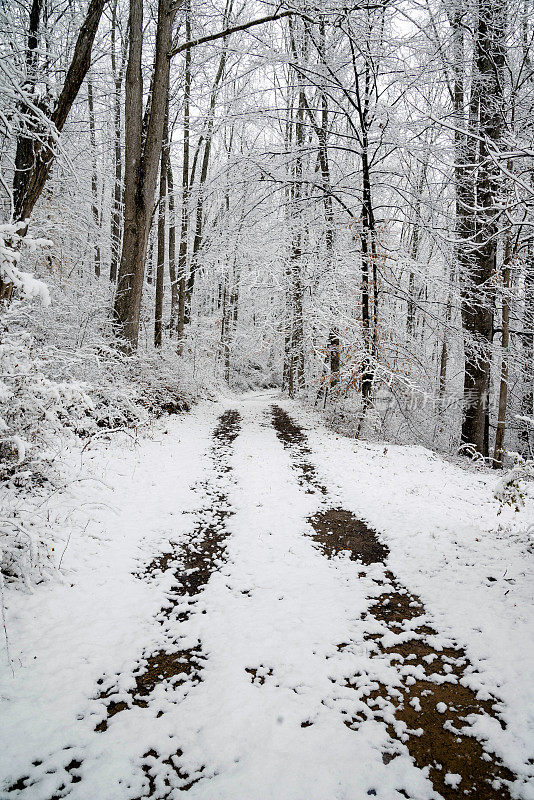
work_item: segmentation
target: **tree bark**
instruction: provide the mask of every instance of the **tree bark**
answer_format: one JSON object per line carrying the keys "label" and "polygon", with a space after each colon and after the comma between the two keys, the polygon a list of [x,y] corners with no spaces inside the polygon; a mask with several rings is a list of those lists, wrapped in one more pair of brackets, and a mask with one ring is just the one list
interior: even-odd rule
{"label": "tree bark", "polygon": [[[305,117],[307,104],[301,68],[296,68],[297,84],[297,111],[295,123],[295,150],[292,181],[292,206],[291,211],[293,232],[291,245],[288,275],[290,280],[289,290],[292,321],[289,342],[289,375],[288,390],[290,397],[295,397],[304,387],[304,338],[302,264],[303,230],[302,210],[303,190],[303,153],[305,137]],[[297,46],[296,29],[292,17],[289,17],[289,28],[292,51],[297,54],[296,60],[306,63],[308,53],[307,32],[304,26],[302,30],[302,42],[299,50]]]}
{"label": "tree bark", "polygon": [[[17,139],[15,158],[15,167],[13,179],[13,191],[14,217],[18,222],[23,207],[26,188],[31,172],[34,167],[35,153],[37,145],[33,134],[38,132],[41,126],[37,120],[33,120],[33,112],[26,104],[20,103],[19,110],[26,120],[21,123],[21,129]],[[30,12],[26,52],[26,71],[24,87],[29,93],[33,92],[37,78],[39,31],[43,0],[33,0]],[[31,130],[34,125],[36,130]]]}
{"label": "tree bark", "polygon": [[[530,334],[522,337],[522,353],[524,361],[524,373],[521,403],[521,414],[529,419],[534,417],[534,241],[530,240],[527,245],[525,261],[524,284],[525,302],[523,316],[523,330]],[[534,450],[532,442],[533,425],[526,422],[521,430],[520,435],[524,454],[530,458],[534,458]]]}
{"label": "tree bark", "polygon": [[98,174],[96,148],[96,128],[94,108],[93,84],[89,77],[87,81],[88,103],[90,135],[91,156],[92,166],[91,184],[92,196],[92,215],[94,230],[94,237],[95,241],[93,249],[93,260],[95,276],[100,278],[101,270],[101,254],[99,241],[100,237],[100,214],[99,207]]}
{"label": "tree bark", "polygon": [[148,236],[162,146],[168,91],[173,22],[175,13],[172,0],[158,0],[158,13],[154,65],[150,106],[143,116],[142,48],[143,18],[143,0],[130,0],[130,39],[128,63],[126,74],[126,102],[125,109],[126,131],[124,214],[124,233],[114,312],[117,337],[121,338],[121,346],[128,351],[135,350],[138,343],[140,314]]}
{"label": "tree bark", "polygon": [[[183,344],[185,324],[186,302],[186,289],[189,227],[189,208],[190,186],[189,164],[190,148],[190,101],[192,77],[191,72],[191,49],[187,49],[185,56],[184,96],[183,137],[182,183],[181,218],[178,270],[178,312],[177,325],[178,353],[183,353]],[[191,35],[191,10],[189,0],[185,12],[186,21],[185,26],[187,41]]]}
{"label": "tree bark", "polygon": [[122,204],[123,198],[122,175],[123,168],[122,161],[121,96],[127,50],[128,35],[124,36],[121,58],[121,65],[117,67],[116,37],[117,23],[117,0],[114,0],[112,9],[111,32],[111,66],[114,85],[113,106],[114,154],[114,179],[111,216],[111,248],[110,271],[109,277],[111,282],[115,283],[117,279],[121,247],[122,227]]}
{"label": "tree bark", "polygon": [[176,221],[173,171],[169,152],[167,152],[167,179],[168,201],[168,214],[169,218],[168,231],[168,265],[171,294],[171,305],[169,330],[171,338],[176,331],[178,315],[179,295],[179,289],[176,270]]}
{"label": "tree bark", "polygon": [[[477,122],[479,153],[476,175],[476,206],[471,206],[471,214],[475,214],[474,225],[476,231],[474,246],[468,240],[464,242],[462,319],[465,335],[464,417],[462,427],[462,442],[471,446],[486,457],[489,451],[489,398],[494,300],[494,290],[492,279],[495,273],[497,244],[497,228],[495,202],[498,191],[498,171],[491,158],[491,150],[498,147],[501,136],[503,111],[502,106],[504,59],[504,17],[502,7],[491,0],[479,0],[475,54],[475,70],[471,100],[471,118]],[[462,233],[470,235],[473,227],[472,221]]]}
{"label": "tree bark", "polygon": [[512,248],[510,235],[506,240],[503,270],[502,309],[502,325],[501,348],[502,355],[500,384],[498,408],[498,416],[493,459],[493,468],[497,469],[503,467],[505,433],[508,390],[509,364],[509,333],[510,311],[511,270]]}
{"label": "tree bark", "polygon": [[160,162],[159,196],[158,219],[157,262],[156,279],[154,344],[156,348],[161,348],[163,339],[163,313],[166,236],[167,179],[168,169],[167,159],[168,155],[168,96],[167,105]]}
{"label": "tree bark", "polygon": [[[60,133],[63,129],[68,115],[90,66],[92,46],[106,0],[91,0],[86,16],[79,32],[71,62],[60,94],[50,117],[51,130]],[[28,220],[41,194],[55,159],[57,148],[55,134],[51,132],[45,136],[43,142],[33,141],[32,148],[31,166],[15,173],[17,177],[16,198],[14,197],[14,221]]]}

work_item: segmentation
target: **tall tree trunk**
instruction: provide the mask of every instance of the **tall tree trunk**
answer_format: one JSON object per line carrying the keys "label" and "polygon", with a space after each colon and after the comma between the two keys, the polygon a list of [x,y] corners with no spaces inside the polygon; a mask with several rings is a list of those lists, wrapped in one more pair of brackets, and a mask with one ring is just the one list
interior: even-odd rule
{"label": "tall tree trunk", "polygon": [[[328,146],[329,120],[329,111],[328,96],[323,84],[320,91],[321,111],[321,121],[319,127],[315,126],[318,137],[319,147],[319,160],[322,183],[325,229],[326,273],[330,274],[333,266],[335,227],[332,200],[332,191],[330,165]],[[340,343],[339,330],[336,325],[332,325],[329,330],[328,343],[330,374],[330,389],[335,389],[340,381]],[[318,50],[322,61],[326,61],[326,35],[324,18],[320,19],[319,26],[319,45]]]}
{"label": "tall tree trunk", "polygon": [[[418,257],[419,252],[421,228],[421,213],[422,197],[428,164],[426,155],[421,165],[415,190],[415,207],[412,221],[410,237],[410,257],[412,264],[416,262]],[[407,326],[407,332],[409,336],[413,336],[415,332],[416,322],[415,273],[412,265],[410,271],[408,285]]]}
{"label": "tall tree trunk", "polygon": [[229,353],[230,347],[229,338],[230,316],[229,289],[229,277],[228,272],[225,272],[223,281],[222,300],[221,333],[220,339],[223,361],[224,375],[229,374],[230,357]]}
{"label": "tall tree trunk", "polygon": [[361,296],[363,337],[364,341],[364,357],[362,365],[362,376],[361,387],[364,413],[370,402],[374,377],[375,339],[373,332],[377,322],[373,317],[373,326],[371,326],[371,285],[372,267],[374,270],[373,246],[375,238],[375,222],[372,204],[370,175],[367,151],[367,136],[365,132],[363,136],[362,165],[362,180],[363,188],[361,245],[362,261],[362,291]]}
{"label": "tall tree trunk", "polygon": [[498,416],[493,459],[493,468],[497,469],[503,466],[508,387],[509,367],[509,333],[510,311],[511,270],[512,250],[511,235],[507,235],[504,257],[503,272],[502,304],[501,369],[500,385],[498,407]]}
{"label": "tall tree trunk", "polygon": [[[185,324],[186,306],[186,291],[189,221],[190,176],[189,171],[190,141],[190,102],[192,77],[191,72],[191,50],[187,49],[185,56],[184,98],[183,139],[182,182],[181,221],[178,269],[178,315],[177,324],[178,352],[182,354]],[[185,29],[187,42],[191,37],[191,8],[188,0],[185,12],[186,18]]]}
{"label": "tall tree trunk", "polygon": [[87,81],[88,101],[90,138],[92,169],[91,181],[92,199],[92,215],[94,230],[93,236],[95,241],[93,250],[94,254],[93,260],[94,266],[94,270],[96,277],[100,277],[101,271],[100,230],[99,192],[98,189],[98,173],[96,147],[96,128],[94,106],[93,84],[89,77]]}
{"label": "tall tree trunk", "polygon": [[[304,229],[303,231],[302,204],[304,191],[303,180],[303,154],[305,138],[305,118],[307,103],[301,67],[296,69],[297,84],[297,111],[295,123],[295,150],[293,170],[292,214],[293,231],[290,255],[289,273],[290,283],[289,289],[292,314],[291,334],[289,340],[289,395],[294,398],[304,387],[304,350],[303,307],[302,254]],[[308,52],[308,33],[304,25],[299,32],[303,35],[298,50],[296,37],[297,31],[293,18],[289,17],[289,28],[293,53],[298,52],[298,60],[302,63],[306,63]]]}
{"label": "tall tree trunk", "polygon": [[168,96],[160,164],[158,223],[157,258],[156,285],[155,310],[154,345],[159,349],[162,345],[163,335],[162,330],[164,291],[165,257],[166,251],[166,225],[167,183],[168,166],[167,161],[169,148],[168,141]]}
{"label": "tall tree trunk", "polygon": [[448,361],[448,325],[449,327],[452,311],[452,297],[450,292],[447,297],[445,316],[445,323],[440,358],[439,383],[439,388],[440,410],[443,410],[443,401],[445,396]]}
{"label": "tall tree trunk", "polygon": [[[324,214],[325,260],[325,272],[328,276],[332,270],[335,231],[332,198],[332,189],[328,145],[329,123],[329,112],[328,95],[323,81],[319,88],[320,96],[320,121],[317,120],[307,100],[305,92],[301,96],[305,109],[318,140],[318,159],[321,176]],[[331,388],[338,385],[340,378],[340,346],[339,331],[336,325],[332,325],[328,333],[327,357],[325,361],[323,373],[329,365],[329,384]],[[319,35],[318,40],[315,44],[322,63],[326,65],[326,33],[324,17],[319,19]],[[291,43],[294,60],[297,65],[299,60],[295,39],[291,36]],[[323,388],[325,406],[328,395],[329,385],[325,382]],[[321,392],[320,388],[316,402],[319,402]],[[309,32],[309,23],[305,22],[306,28]]]}
{"label": "tall tree trunk", "polygon": [[[124,232],[121,258],[114,309],[116,331],[125,349],[133,350],[137,347],[148,234],[151,220],[158,169],[161,154],[169,84],[170,54],[174,14],[173,0],[158,0],[158,12],[154,66],[150,107],[145,110],[145,126],[143,126],[142,40],[143,24],[143,0],[130,0],[130,14],[129,18],[130,36],[128,64],[126,74],[126,102],[125,111],[126,133],[124,213]],[[143,129],[147,132],[144,138]]]}
{"label": "tall tree trunk", "polygon": [[117,65],[116,33],[117,29],[117,4],[118,0],[114,0],[112,8],[111,33],[111,66],[114,85],[113,102],[114,160],[114,180],[112,198],[111,221],[111,236],[110,281],[114,284],[117,279],[121,245],[122,227],[122,202],[123,198],[122,175],[122,139],[121,116],[121,100],[123,79],[127,49],[128,35],[124,36],[120,66]]}
{"label": "tall tree trunk", "polygon": [[[221,55],[219,63],[210,94],[210,103],[204,137],[204,148],[198,187],[195,220],[195,230],[190,264],[186,287],[185,306],[185,324],[190,324],[192,300],[199,258],[203,240],[204,206],[204,193],[209,167],[213,135],[215,109],[218,91],[225,69],[227,58],[226,48]],[[228,0],[224,18],[226,20],[231,10],[233,0]]]}
{"label": "tall tree trunk", "polygon": [[168,201],[168,214],[169,218],[168,231],[168,265],[171,296],[170,324],[169,326],[170,336],[172,337],[176,331],[179,307],[179,288],[176,269],[176,219],[174,189],[174,179],[172,166],[169,151],[167,154],[167,179]]}
{"label": "tall tree trunk", "polygon": [[[524,289],[525,297],[523,317],[523,329],[526,335],[522,336],[522,350],[524,365],[524,372],[521,403],[521,414],[528,419],[534,418],[534,239],[528,242],[526,253],[524,279]],[[521,430],[520,437],[525,455],[530,458],[534,458],[533,435],[533,425],[527,421]]]}
{"label": "tall tree trunk", "polygon": [[361,306],[364,353],[361,368],[362,415],[356,434],[360,433],[366,411],[370,404],[375,372],[378,338],[378,289],[376,227],[372,198],[371,167],[369,157],[369,111],[371,99],[371,66],[367,55],[365,59],[363,91],[361,85],[361,77],[359,73],[355,48],[351,38],[350,42],[355,88],[355,99],[354,103],[358,116],[360,128],[362,180],[361,245],[362,273]]}
{"label": "tall tree trunk", "polygon": [[[476,174],[476,235],[473,247],[467,247],[468,258],[464,260],[462,320],[465,334],[464,418],[462,426],[462,441],[473,446],[482,455],[487,456],[489,449],[489,398],[494,300],[492,277],[495,273],[497,245],[497,228],[495,203],[498,191],[498,170],[491,158],[491,150],[498,147],[501,136],[503,108],[502,103],[504,60],[503,44],[505,35],[503,7],[492,0],[479,0],[475,54],[475,68],[471,100],[471,117],[478,122],[479,157]],[[472,234],[472,222],[464,233]]]}

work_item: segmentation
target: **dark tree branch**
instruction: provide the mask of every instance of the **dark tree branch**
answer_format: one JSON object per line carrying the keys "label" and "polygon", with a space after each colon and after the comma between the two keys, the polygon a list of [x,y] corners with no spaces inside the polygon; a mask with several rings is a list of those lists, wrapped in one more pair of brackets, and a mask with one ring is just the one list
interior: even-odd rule
{"label": "dark tree branch", "polygon": [[183,43],[173,49],[170,53],[171,58],[179,53],[205,43],[224,38],[236,32],[243,31],[255,26],[280,19],[297,14],[303,16],[301,12],[294,10],[288,10],[279,12],[238,25],[230,27],[216,33]]}

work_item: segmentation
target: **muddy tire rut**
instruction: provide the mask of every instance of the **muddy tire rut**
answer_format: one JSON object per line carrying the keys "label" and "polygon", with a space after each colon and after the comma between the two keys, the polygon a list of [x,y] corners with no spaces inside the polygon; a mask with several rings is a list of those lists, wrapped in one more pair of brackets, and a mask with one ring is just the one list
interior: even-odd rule
{"label": "muddy tire rut", "polygon": [[[168,601],[157,614],[155,620],[162,628],[164,642],[159,650],[142,652],[131,674],[134,684],[126,693],[119,688],[121,674],[104,675],[97,680],[98,692],[93,699],[104,702],[106,713],[94,728],[96,733],[105,734],[113,717],[134,707],[148,708],[153,690],[161,684],[173,689],[183,686],[186,693],[202,680],[202,669],[206,656],[200,641],[189,647],[181,646],[180,626],[194,614],[199,597],[214,572],[220,569],[226,558],[226,541],[230,533],[225,523],[233,512],[224,488],[232,469],[230,461],[232,445],[240,430],[241,418],[236,410],[228,410],[220,416],[212,435],[213,443],[210,451],[212,470],[209,478],[196,488],[205,499],[203,509],[195,514],[196,521],[186,540],[173,544],[169,551],[156,556],[134,574],[141,580],[154,580],[162,573],[171,569],[174,581],[167,595]],[[156,797],[161,800],[176,788],[186,791],[202,778],[203,766],[196,775],[190,775],[179,765],[182,752],[179,748],[173,756],[163,759],[154,749],[144,753],[141,765],[148,787],[142,798]],[[79,770],[83,763],[81,749],[75,749],[76,758],[69,761],[61,771],[59,788],[47,800],[68,797],[69,786],[81,780]],[[22,776],[7,789],[7,795],[16,793],[24,798],[31,798],[29,789],[52,772],[45,764],[35,762],[43,777]]]}
{"label": "muddy tire rut", "polygon": [[[356,715],[345,715],[344,724],[354,731],[367,719],[381,720],[386,726],[391,744],[383,753],[384,764],[390,763],[406,748],[418,768],[427,770],[434,788],[444,800],[456,800],[459,796],[476,800],[510,800],[509,786],[516,777],[473,734],[472,725],[480,716],[496,720],[503,729],[498,698],[482,699],[469,685],[477,674],[462,646],[439,635],[421,599],[403,586],[386,566],[390,550],[369,526],[349,511],[330,506],[327,488],[320,482],[304,430],[282,409],[272,405],[272,423],[279,439],[289,453],[300,484],[306,492],[319,494],[321,502],[320,510],[309,519],[310,535],[323,554],[330,559],[343,554],[359,564],[359,576],[370,584],[368,611],[362,620],[369,631],[366,635],[366,644],[370,658],[368,671],[346,676],[345,687],[355,690],[360,710]],[[380,659],[395,670],[397,680],[394,687],[381,683],[373,667],[373,659]],[[337,651],[360,651],[361,641],[338,643]],[[377,575],[376,565],[384,566]]]}

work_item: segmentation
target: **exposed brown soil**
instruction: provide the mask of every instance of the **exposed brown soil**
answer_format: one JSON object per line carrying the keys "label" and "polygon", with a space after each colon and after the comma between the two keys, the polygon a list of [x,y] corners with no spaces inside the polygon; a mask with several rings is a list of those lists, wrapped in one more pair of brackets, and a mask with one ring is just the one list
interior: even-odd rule
{"label": "exposed brown soil", "polygon": [[327,488],[319,482],[316,469],[307,456],[311,455],[311,449],[307,445],[307,439],[301,427],[297,425],[285,411],[274,404],[271,408],[273,426],[279,439],[287,450],[291,450],[293,466],[299,477],[299,484],[304,487],[307,492],[312,493],[317,491],[326,496]]}
{"label": "exposed brown soil", "polygon": [[[392,740],[391,752],[382,754],[386,764],[399,754],[399,742],[403,742],[419,769],[429,768],[429,776],[435,789],[446,800],[457,800],[462,797],[478,800],[510,800],[507,783],[514,780],[514,775],[468,731],[475,716],[485,715],[495,719],[504,727],[497,714],[497,702],[478,698],[476,692],[466,686],[468,676],[475,672],[463,648],[455,644],[444,647],[437,646],[439,639],[420,598],[408,591],[387,568],[382,578],[374,579],[378,595],[371,604],[366,618],[384,625],[383,633],[369,634],[368,639],[374,658],[386,658],[397,668],[401,685],[393,689],[381,684],[370,675],[357,674],[348,679],[346,685],[355,689],[369,710],[344,722],[349,728],[356,729],[365,718],[383,718]],[[312,537],[329,559],[344,551],[353,560],[366,566],[383,563],[390,552],[373,530],[348,511],[336,508],[318,512],[308,520],[314,531]],[[304,431],[281,409],[275,406],[273,410],[273,424],[279,438],[292,453],[295,469],[300,473],[301,483],[309,482],[310,490],[317,488],[316,470],[307,458],[311,454]],[[385,634],[399,634],[410,630],[410,638],[391,645],[383,638]],[[445,781],[448,774],[462,777],[460,783],[454,787]],[[337,645],[340,651],[350,646],[346,641]],[[327,495],[326,488],[320,487],[321,493]],[[420,625],[413,623],[420,618]]]}
{"label": "exposed brown soil", "polygon": [[[429,775],[434,787],[445,800],[452,800],[460,796],[477,800],[502,800],[511,798],[506,784],[515,777],[494,755],[485,750],[479,740],[468,734],[473,716],[485,715],[497,720],[504,727],[497,713],[496,700],[484,700],[460,681],[475,672],[463,648],[455,644],[444,647],[435,645],[436,630],[429,623],[422,602],[398,583],[390,572],[385,573],[385,591],[376,598],[369,609],[369,616],[383,623],[388,632],[398,634],[409,629],[413,638],[388,646],[378,633],[371,636],[375,657],[385,656],[393,659],[401,677],[401,686],[394,691],[373,681],[373,690],[364,689],[363,694],[373,716],[386,718],[389,733],[392,739],[402,740],[419,768],[429,767]],[[455,788],[444,781],[447,774],[462,776],[459,785]],[[361,690],[367,681],[355,676],[346,684]],[[357,727],[358,719],[346,722],[349,727]],[[395,717],[395,725],[388,721],[392,712]],[[413,624],[420,617],[421,625]]]}
{"label": "exposed brown soil", "polygon": [[[143,755],[142,769],[148,781],[148,787],[147,792],[134,800],[143,800],[143,798],[157,797],[163,800],[170,797],[173,790],[178,787],[180,791],[187,791],[201,779],[204,766],[199,769],[197,776],[193,778],[181,769],[178,759],[184,754],[179,749],[176,754],[162,760],[155,750],[151,750]],[[163,783],[163,795],[156,783],[156,774],[154,768],[157,764],[160,779]],[[165,769],[162,776],[161,764]]]}
{"label": "exposed brown soil", "polygon": [[[80,782],[81,778],[79,771],[82,764],[80,760],[73,758],[63,767],[64,775],[64,781],[57,789],[58,792],[64,792],[68,785]],[[20,778],[5,791],[11,793],[17,791],[21,791],[33,785],[30,776],[24,776]],[[47,800],[59,800],[66,795],[62,794],[55,794]],[[42,766],[42,761],[36,761],[32,763],[34,767]],[[66,753],[73,748],[68,747],[64,749]],[[49,774],[43,769],[44,775]]]}
{"label": "exposed brown soil", "polygon": [[348,553],[351,560],[359,561],[367,565],[384,561],[389,553],[388,548],[380,542],[375,532],[368,527],[365,523],[357,519],[351,512],[340,509],[330,509],[324,512],[320,512],[308,519],[314,530],[313,539],[320,545],[323,552],[330,558],[342,552]]}
{"label": "exposed brown soil", "polygon": [[193,686],[201,680],[200,672],[204,658],[200,644],[190,648],[168,652],[161,650],[147,657],[135,676],[135,688],[129,692],[130,698],[129,702],[122,700],[117,702],[112,699],[117,690],[113,686],[99,695],[98,699],[109,700],[107,704],[107,717],[95,727],[95,731],[102,732],[108,729],[108,719],[133,706],[148,707],[148,701],[144,698],[148,697],[157,685],[166,682],[175,687],[188,683]]}
{"label": "exposed brown soil", "polygon": [[251,683],[261,685],[265,684],[266,678],[273,675],[273,668],[267,668],[263,665],[258,666],[260,667],[254,668],[245,668],[246,672],[251,675]]}

